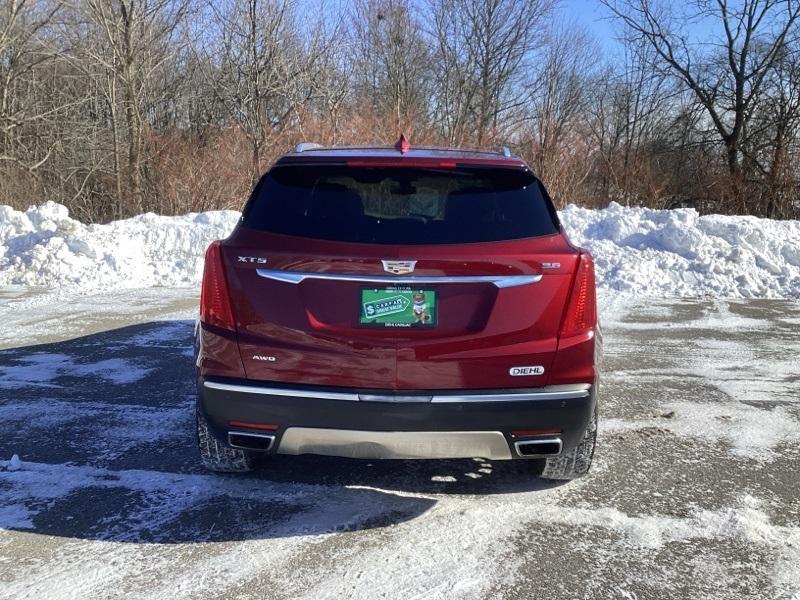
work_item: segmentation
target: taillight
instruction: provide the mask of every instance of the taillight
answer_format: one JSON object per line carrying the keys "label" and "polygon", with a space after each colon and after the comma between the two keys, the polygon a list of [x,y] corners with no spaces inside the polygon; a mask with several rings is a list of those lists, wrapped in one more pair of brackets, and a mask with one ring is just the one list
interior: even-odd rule
{"label": "taillight", "polygon": [[220,241],[213,241],[206,250],[204,271],[202,280],[200,313],[201,319],[206,324],[230,330],[235,330],[235,325],[222,256]]}
{"label": "taillight", "polygon": [[596,301],[594,267],[591,255],[582,251],[579,257],[578,265],[564,318],[562,324],[560,333],[562,337],[585,333],[593,329],[596,323]]}
{"label": "taillight", "polygon": [[274,431],[278,429],[278,425],[276,424],[243,421],[237,420],[228,420],[227,424],[232,427],[237,427],[242,428],[264,430],[270,431]]}

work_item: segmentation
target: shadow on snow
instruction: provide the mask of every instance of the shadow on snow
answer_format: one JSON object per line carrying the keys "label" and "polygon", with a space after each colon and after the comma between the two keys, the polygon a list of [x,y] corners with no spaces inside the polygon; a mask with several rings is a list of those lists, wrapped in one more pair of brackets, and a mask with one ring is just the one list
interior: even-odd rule
{"label": "shadow on snow", "polygon": [[531,463],[524,461],[448,460],[426,461],[368,461],[315,456],[273,456],[260,461],[258,470],[248,475],[215,475],[202,470],[197,454],[193,420],[195,396],[192,350],[193,321],[162,321],[129,326],[65,341],[0,351],[0,457],[7,459],[17,453],[23,462],[20,470],[12,470],[7,460],[0,467],[0,528],[75,538],[116,541],[174,543],[273,538],[392,526],[413,519],[436,505],[436,494],[486,495],[548,489],[554,485],[536,478]]}

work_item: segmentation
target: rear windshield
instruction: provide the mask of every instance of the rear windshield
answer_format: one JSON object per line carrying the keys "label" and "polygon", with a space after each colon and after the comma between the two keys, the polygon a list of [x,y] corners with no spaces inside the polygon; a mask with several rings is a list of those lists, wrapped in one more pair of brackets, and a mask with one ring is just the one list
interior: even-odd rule
{"label": "rear windshield", "polygon": [[275,167],[264,176],[254,191],[243,217],[244,226],[268,232],[326,240],[387,244],[450,244],[515,239],[552,234],[558,231],[558,221],[551,204],[538,180],[528,172],[511,169],[466,168],[450,169],[384,168],[300,165]]}

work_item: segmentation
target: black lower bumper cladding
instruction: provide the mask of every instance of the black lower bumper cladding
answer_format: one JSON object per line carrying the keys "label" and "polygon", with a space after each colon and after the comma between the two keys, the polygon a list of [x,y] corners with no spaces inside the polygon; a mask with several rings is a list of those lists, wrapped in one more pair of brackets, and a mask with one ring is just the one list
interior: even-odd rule
{"label": "black lower bumper cladding", "polygon": [[275,439],[268,452],[280,452],[282,435],[290,428],[336,430],[340,434],[350,431],[361,435],[366,432],[501,432],[510,450],[510,457],[521,457],[514,449],[515,439],[510,432],[521,430],[558,430],[563,451],[568,451],[579,442],[595,409],[595,386],[586,385],[556,386],[537,388],[490,390],[443,390],[419,391],[356,390],[310,386],[301,386],[227,378],[201,377],[198,382],[200,408],[206,417],[211,433],[227,444],[229,431],[248,430],[248,423],[254,426],[275,425]]}

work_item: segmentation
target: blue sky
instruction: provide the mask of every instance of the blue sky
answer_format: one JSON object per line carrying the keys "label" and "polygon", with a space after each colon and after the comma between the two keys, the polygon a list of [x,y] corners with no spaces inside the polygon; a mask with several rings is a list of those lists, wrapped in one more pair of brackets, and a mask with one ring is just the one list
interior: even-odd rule
{"label": "blue sky", "polygon": [[[595,39],[601,50],[606,53],[613,53],[621,48],[617,38],[620,27],[619,22],[611,16],[611,12],[597,0],[557,0],[557,17],[566,22],[574,21],[583,26]],[[720,33],[719,24],[712,21],[694,21],[689,27],[689,33],[696,41],[705,42],[711,37],[716,38]],[[341,15],[342,8],[351,6],[351,0],[315,0],[325,10],[330,10],[332,15]],[[678,3],[684,0],[664,0]],[[425,5],[422,1],[418,5]]]}
{"label": "blue sky", "polygon": [[[595,38],[601,49],[606,52],[612,52],[619,48],[619,43],[616,38],[621,26],[616,19],[610,18],[611,12],[597,0],[561,0],[558,6],[558,12],[562,19],[569,21],[573,20],[584,26]],[[706,18],[701,20],[693,19],[687,27],[690,38],[699,43],[705,43],[718,39],[721,33],[721,27],[717,21]]]}
{"label": "blue sky", "polygon": [[609,12],[598,0],[562,0],[559,11],[562,17],[567,20],[574,20],[582,25],[593,35],[604,50],[613,50],[616,46],[615,32],[616,24],[608,18]]}

